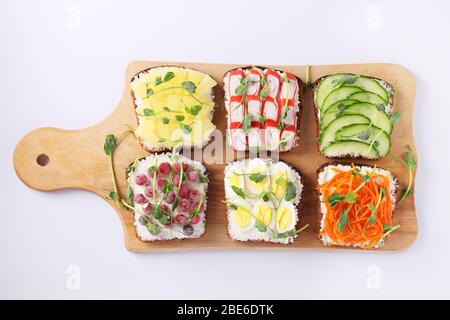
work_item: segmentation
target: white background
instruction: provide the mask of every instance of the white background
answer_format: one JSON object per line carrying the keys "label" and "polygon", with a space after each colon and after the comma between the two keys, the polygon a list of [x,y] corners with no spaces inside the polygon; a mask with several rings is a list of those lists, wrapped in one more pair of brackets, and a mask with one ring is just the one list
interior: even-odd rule
{"label": "white background", "polygon": [[[305,298],[450,298],[449,197],[450,131],[448,121],[450,113],[450,1],[266,1],[122,1],[7,1],[2,0],[0,6],[0,144],[1,148],[0,161],[0,298]],[[384,62],[399,63],[410,69],[417,78],[414,130],[420,159],[415,197],[419,224],[419,236],[412,248],[401,254],[376,254],[367,252],[257,251],[222,251],[146,254],[132,254],[125,249],[119,220],[109,205],[99,197],[79,191],[40,193],[27,188],[16,178],[12,164],[13,147],[25,133],[36,127],[47,126],[75,129],[93,124],[104,118],[115,106],[122,92],[124,70],[128,62],[135,59],[262,64],[318,64]],[[79,267],[82,282],[79,290],[71,290],[68,269],[72,264]]]}

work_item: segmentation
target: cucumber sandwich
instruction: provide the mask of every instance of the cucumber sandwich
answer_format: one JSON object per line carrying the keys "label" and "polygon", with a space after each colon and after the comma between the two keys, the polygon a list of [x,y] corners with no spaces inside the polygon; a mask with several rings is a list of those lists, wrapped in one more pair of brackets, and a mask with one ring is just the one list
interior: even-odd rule
{"label": "cucumber sandwich", "polygon": [[350,157],[370,159],[376,159],[386,156],[390,150],[393,125],[398,119],[398,115],[394,110],[394,90],[392,86],[383,80],[366,76],[350,74],[334,74],[325,76],[317,80],[314,86],[314,102],[319,130],[319,137],[318,142],[320,151],[324,156],[332,158],[345,157]]}

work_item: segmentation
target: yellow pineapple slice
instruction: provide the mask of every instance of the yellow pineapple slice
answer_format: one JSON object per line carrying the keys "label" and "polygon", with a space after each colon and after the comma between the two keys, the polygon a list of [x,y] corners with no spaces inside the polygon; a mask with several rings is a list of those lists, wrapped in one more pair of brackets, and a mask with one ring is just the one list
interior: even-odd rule
{"label": "yellow pineapple slice", "polygon": [[142,99],[144,99],[147,95],[147,84],[141,80],[139,79],[135,79],[131,82],[130,86],[136,96]]}
{"label": "yellow pineapple slice", "polygon": [[[179,67],[157,67],[144,72],[134,79],[130,85],[134,93],[141,98],[137,100],[136,110],[139,122],[139,126],[135,133],[143,140],[145,148],[150,150],[164,148],[171,148],[181,145],[193,145],[200,146],[208,139],[215,127],[210,120],[215,105],[211,93],[212,87],[218,84],[210,76],[198,71]],[[195,90],[189,91],[183,86],[189,81],[195,85]]]}

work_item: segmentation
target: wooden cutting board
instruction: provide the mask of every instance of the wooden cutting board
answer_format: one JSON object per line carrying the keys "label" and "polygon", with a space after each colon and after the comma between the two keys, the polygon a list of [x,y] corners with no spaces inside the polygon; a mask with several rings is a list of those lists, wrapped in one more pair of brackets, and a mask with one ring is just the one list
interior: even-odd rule
{"label": "wooden cutting board", "polygon": [[[28,186],[39,191],[53,191],[72,188],[85,190],[96,194],[105,199],[113,187],[108,164],[108,159],[103,150],[105,134],[114,133],[117,137],[130,127],[137,127],[132,94],[128,85],[133,75],[147,68],[162,65],[179,65],[196,69],[211,75],[219,84],[216,88],[215,93],[217,103],[213,122],[224,135],[226,127],[226,112],[223,101],[222,77],[228,70],[244,65],[225,64],[187,63],[159,61],[134,61],[129,64],[125,73],[124,89],[117,107],[106,119],[91,127],[79,130],[65,130],[53,128],[39,128],[26,135],[16,146],[13,159],[17,176]],[[169,241],[148,243],[137,239],[131,213],[123,209],[118,209],[113,202],[107,200],[116,211],[123,225],[126,249],[136,252],[170,251],[192,249],[260,249],[265,248],[290,250],[296,248],[337,250],[325,247],[318,241],[319,215],[315,193],[316,169],[328,160],[319,154],[316,143],[317,133],[311,90],[307,90],[301,117],[299,146],[286,153],[282,153],[280,159],[293,165],[302,172],[305,178],[305,191],[301,209],[300,225],[310,224],[309,228],[302,232],[292,245],[253,242],[243,243],[231,241],[227,233],[226,206],[220,201],[224,200],[223,174],[224,164],[205,164],[209,172],[210,183],[208,193],[206,232],[201,238],[178,241]],[[394,159],[402,153],[407,145],[411,146],[417,160],[413,137],[413,107],[415,95],[415,79],[409,71],[400,65],[379,63],[375,64],[329,65],[310,66],[311,81],[328,74],[343,72],[368,75],[383,79],[393,85],[396,91],[395,106],[401,113],[400,122],[395,126],[392,138],[392,148],[388,157],[378,161],[358,161],[377,165],[390,170],[398,177],[401,189],[408,183],[408,173],[406,167]],[[394,217],[394,224],[401,224],[400,229],[390,235],[384,246],[376,251],[394,251],[405,250],[415,241],[418,230],[413,196],[397,205]],[[120,191],[123,196],[126,187],[125,168],[139,156],[144,156],[148,154],[132,136],[128,136],[115,152],[114,157],[116,173]],[[307,67],[278,65],[270,67],[290,72],[304,80]],[[342,250],[360,250],[362,249],[344,248]]]}

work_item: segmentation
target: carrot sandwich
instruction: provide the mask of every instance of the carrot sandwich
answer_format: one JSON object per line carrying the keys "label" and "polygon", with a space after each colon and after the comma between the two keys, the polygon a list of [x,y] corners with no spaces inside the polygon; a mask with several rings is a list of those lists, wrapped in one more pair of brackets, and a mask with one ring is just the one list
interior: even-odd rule
{"label": "carrot sandwich", "polygon": [[227,143],[237,151],[254,150],[287,151],[297,144],[297,125],[300,108],[303,85],[297,77],[289,73],[268,68],[254,67],[233,69],[224,75],[225,105],[227,112]]}
{"label": "carrot sandwich", "polygon": [[394,226],[392,221],[396,198],[397,186],[397,179],[387,170],[366,165],[340,164],[328,163],[318,169],[318,187],[321,217],[319,237],[324,245],[349,246],[358,247],[366,249],[380,247],[384,242],[386,236],[396,230],[400,226]]}
{"label": "carrot sandwich", "polygon": [[227,206],[228,230],[229,235],[233,240],[242,241],[264,241],[287,244],[292,243],[297,235],[296,226],[299,218],[296,206],[300,203],[303,186],[299,173],[284,162],[275,162],[258,158],[232,162],[225,167],[225,193]]}
{"label": "carrot sandwich", "polygon": [[134,211],[136,233],[142,241],[148,241],[193,238],[201,237],[205,230],[205,212],[206,208],[208,179],[205,167],[198,162],[177,154],[166,153],[158,155],[152,155],[134,162],[128,169],[128,180],[127,197],[129,202],[134,205],[128,208]]}
{"label": "carrot sandwich", "polygon": [[218,84],[212,77],[204,73],[191,69],[173,66],[151,68],[141,72],[134,76],[130,84],[135,100],[135,110],[139,125],[135,133],[139,136],[144,148],[150,151],[156,151],[167,150],[179,147],[201,147],[208,142],[215,127],[212,122],[214,106],[213,88]]}

